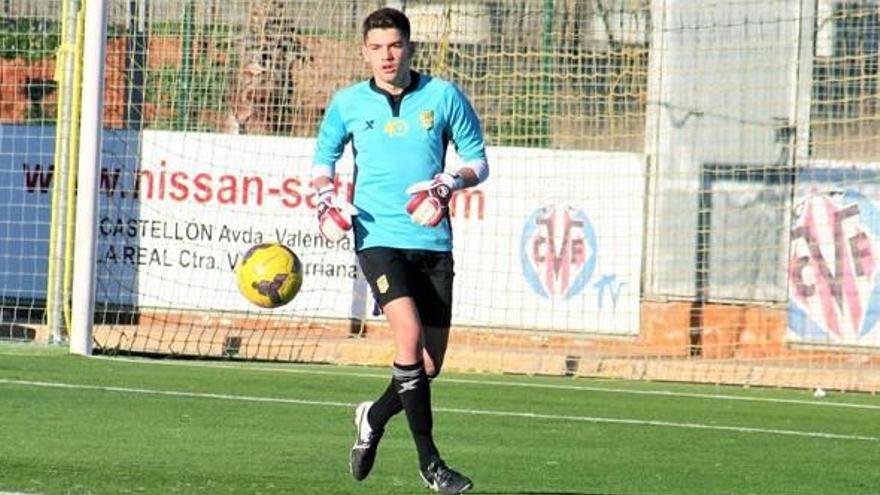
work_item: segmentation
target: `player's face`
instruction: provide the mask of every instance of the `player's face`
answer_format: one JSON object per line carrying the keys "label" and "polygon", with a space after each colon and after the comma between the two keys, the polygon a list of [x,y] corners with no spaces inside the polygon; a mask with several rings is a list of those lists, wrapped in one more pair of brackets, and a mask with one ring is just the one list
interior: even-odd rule
{"label": "player's face", "polygon": [[410,43],[402,37],[400,31],[394,28],[387,29],[372,29],[367,32],[362,49],[363,55],[370,68],[374,78],[381,87],[393,86],[402,89],[408,81],[412,49]]}

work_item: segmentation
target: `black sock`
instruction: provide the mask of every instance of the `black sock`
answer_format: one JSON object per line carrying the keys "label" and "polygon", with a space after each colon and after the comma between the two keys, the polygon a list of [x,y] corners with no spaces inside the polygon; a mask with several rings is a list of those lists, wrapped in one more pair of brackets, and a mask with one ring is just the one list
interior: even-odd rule
{"label": "black sock", "polygon": [[431,407],[429,381],[423,367],[423,363],[419,362],[412,365],[404,365],[394,364],[393,375],[393,382],[407,417],[411,432],[418,452],[420,468],[424,470],[434,458],[439,457],[438,451],[433,441],[432,432],[433,423]]}
{"label": "black sock", "polygon": [[368,415],[368,421],[371,427],[378,430],[383,430],[388,421],[395,415],[404,409],[397,392],[393,377],[388,386],[384,392],[374,403],[369,410]]}

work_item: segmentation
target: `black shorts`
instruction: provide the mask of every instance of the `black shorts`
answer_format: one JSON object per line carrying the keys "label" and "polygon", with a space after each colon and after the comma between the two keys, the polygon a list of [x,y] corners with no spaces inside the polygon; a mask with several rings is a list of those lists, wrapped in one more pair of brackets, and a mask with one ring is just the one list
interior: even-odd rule
{"label": "black shorts", "polygon": [[454,272],[454,264],[451,252],[375,247],[362,250],[357,255],[360,266],[380,307],[397,298],[407,296],[414,299],[422,324],[426,326],[449,327],[451,322],[452,296]]}

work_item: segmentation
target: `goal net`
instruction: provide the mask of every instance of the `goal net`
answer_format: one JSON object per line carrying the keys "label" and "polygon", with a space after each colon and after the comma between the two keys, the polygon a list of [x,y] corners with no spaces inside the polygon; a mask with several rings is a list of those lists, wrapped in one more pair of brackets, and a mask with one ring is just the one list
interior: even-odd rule
{"label": "goal net", "polygon": [[[880,246],[878,126],[880,15],[876,1],[734,1],[524,0],[507,2],[401,1],[412,22],[416,70],[456,82],[470,98],[484,126],[492,177],[479,187],[458,193],[452,206],[456,267],[453,341],[446,367],[456,369],[870,390],[880,389],[880,294],[876,251]],[[333,91],[370,76],[360,55],[360,23],[381,1],[110,0],[98,216],[94,342],[98,352],[385,365],[391,357],[389,333],[357,266],[349,240],[329,245],[317,233],[310,167],[317,127]],[[0,137],[16,142],[2,148],[5,199],[0,242],[18,249],[0,273],[4,322],[40,323],[48,289],[63,287],[65,255],[47,256],[53,203],[26,185],[53,182],[46,168],[21,168],[39,149],[22,143],[45,134],[45,153],[55,157],[54,116],[43,122],[3,109]],[[303,259],[304,282],[298,297],[282,308],[264,311],[246,301],[237,290],[232,266],[250,246],[282,241]],[[37,19],[48,33],[62,31],[58,11],[33,0],[7,2],[9,23]],[[56,40],[45,54],[22,48],[0,62],[31,73],[53,65]],[[338,166],[340,191],[353,188],[353,158],[349,151]],[[20,100],[22,79],[3,79],[3,103]]]}
{"label": "goal net", "polygon": [[[109,38],[105,119],[109,129],[101,180],[96,343],[103,352],[126,351],[291,360],[361,361],[365,353],[384,362],[390,350],[387,341],[349,337],[386,335],[371,295],[357,269],[350,241],[328,246],[316,231],[310,167],[315,132],[332,91],[369,76],[360,54],[360,22],[377,3],[290,2],[264,1],[223,3],[173,2],[149,5],[149,10],[111,13],[124,36]],[[643,158],[634,152],[641,133],[637,126],[645,80],[626,74],[628,64],[646,63],[645,47],[636,43],[617,53],[601,53],[599,47],[571,63],[551,55],[551,47],[582,44],[573,34],[556,39],[580,20],[575,12],[545,11],[528,4],[493,7],[411,2],[406,7],[413,21],[417,69],[456,81],[474,102],[490,139],[493,179],[481,187],[457,194],[451,211],[457,245],[455,326],[477,331],[474,342],[481,342],[485,330],[513,331],[510,342],[532,339],[526,332],[589,332],[621,336],[637,334],[641,219],[645,175]],[[304,285],[294,303],[267,312],[250,305],[237,291],[231,271],[239,254],[261,242],[283,242],[304,260]],[[589,77],[588,56],[625,79],[578,102],[584,77]],[[625,246],[626,255],[600,257],[596,229]],[[340,162],[338,184],[342,192],[351,190],[353,165],[350,153]],[[591,136],[585,129],[608,125],[620,130],[611,144]],[[582,196],[602,207],[585,210]],[[608,91],[615,93],[612,107],[605,108]],[[526,191],[535,201],[520,201]],[[500,294],[489,288],[509,288]]]}

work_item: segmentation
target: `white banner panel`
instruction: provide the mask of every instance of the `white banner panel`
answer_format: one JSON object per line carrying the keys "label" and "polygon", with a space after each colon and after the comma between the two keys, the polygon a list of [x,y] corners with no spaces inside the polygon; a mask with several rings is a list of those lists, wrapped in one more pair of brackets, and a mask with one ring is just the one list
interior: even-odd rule
{"label": "white banner panel", "polygon": [[[198,309],[255,310],[232,290],[235,257],[257,242],[282,241],[299,254],[305,265],[305,281],[300,296],[288,306],[276,311],[335,317],[361,316],[363,282],[358,280],[350,241],[327,247],[316,231],[309,176],[314,140],[147,131],[143,134],[140,172],[108,170],[106,180],[115,185],[104,193],[115,199],[100,220],[100,300],[146,306]],[[644,179],[644,159],[638,154],[501,148],[490,148],[491,178],[479,188],[458,193],[453,204],[456,264],[456,303],[453,317],[456,324],[512,328],[532,328],[561,331],[636,334],[638,329],[639,272],[641,267]],[[351,158],[347,154],[340,166],[342,188],[350,186]]]}
{"label": "white banner panel", "polygon": [[472,195],[481,195],[484,202],[482,219],[475,222],[457,216],[454,223],[456,267],[456,298],[454,320],[458,324],[636,335],[638,331],[645,177],[645,160],[638,154],[494,147],[488,150],[491,172],[490,178]]}
{"label": "white banner panel", "polygon": [[231,136],[219,134],[146,131],[142,135],[141,170],[112,168],[103,174],[111,187],[101,187],[111,200],[99,220],[99,300],[149,307],[237,311],[257,309],[237,293],[233,271],[237,257],[254,244],[278,241],[290,246],[303,260],[305,275],[303,287],[295,302],[274,312],[280,313],[308,311],[309,315],[347,317],[351,312],[351,295],[356,273],[351,241],[328,245],[318,234],[314,217],[314,200],[310,184],[310,159],[314,140],[266,137]]}

